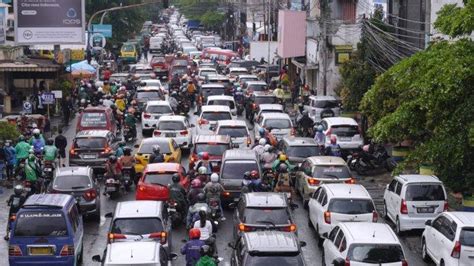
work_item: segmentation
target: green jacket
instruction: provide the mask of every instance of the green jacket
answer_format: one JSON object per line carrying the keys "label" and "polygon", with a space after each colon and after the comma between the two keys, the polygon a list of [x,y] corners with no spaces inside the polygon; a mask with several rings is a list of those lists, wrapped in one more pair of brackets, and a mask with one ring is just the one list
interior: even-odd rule
{"label": "green jacket", "polygon": [[136,122],[137,122],[135,117],[133,115],[129,114],[127,114],[125,118],[125,124],[129,126],[131,128],[135,128],[136,126]]}
{"label": "green jacket", "polygon": [[200,258],[196,265],[197,266],[217,266],[217,265],[214,260],[214,259],[208,256],[204,256]]}
{"label": "green jacket", "polygon": [[[278,169],[276,168],[280,165],[280,161],[281,160],[277,159],[273,162],[272,167],[272,169],[275,173]],[[294,168],[294,166],[290,164],[288,160],[286,160],[285,163],[286,164],[288,168],[288,172],[291,172]]]}
{"label": "green jacket", "polygon": [[36,181],[38,177],[37,176],[37,167],[35,162],[33,161],[28,160],[26,164],[25,163],[25,168],[26,180],[31,181]]}
{"label": "green jacket", "polygon": [[55,146],[51,145],[46,145],[44,148],[44,160],[49,161],[53,161],[57,158],[58,154],[58,150]]}
{"label": "green jacket", "polygon": [[15,147],[16,155],[17,159],[24,159],[28,157],[29,153],[29,152],[31,148],[30,144],[24,141],[20,141]]}

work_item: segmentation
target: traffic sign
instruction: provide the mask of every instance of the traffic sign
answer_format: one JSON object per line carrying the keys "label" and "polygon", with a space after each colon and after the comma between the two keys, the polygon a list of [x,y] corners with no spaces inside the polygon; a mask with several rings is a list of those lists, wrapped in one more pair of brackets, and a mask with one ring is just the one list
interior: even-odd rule
{"label": "traffic sign", "polygon": [[98,33],[96,33],[92,35],[90,39],[90,46],[94,49],[99,49],[99,50],[104,48],[106,44],[106,39],[103,34]]}
{"label": "traffic sign", "polygon": [[55,94],[50,92],[45,92],[41,94],[42,103],[45,104],[54,104],[55,102]]}
{"label": "traffic sign", "polygon": [[112,36],[112,25],[110,24],[93,24],[92,27],[92,31],[95,33],[99,33],[108,38],[111,38]]}
{"label": "traffic sign", "polygon": [[32,112],[32,104],[28,101],[24,101],[23,104],[23,113],[27,114],[31,114]]}

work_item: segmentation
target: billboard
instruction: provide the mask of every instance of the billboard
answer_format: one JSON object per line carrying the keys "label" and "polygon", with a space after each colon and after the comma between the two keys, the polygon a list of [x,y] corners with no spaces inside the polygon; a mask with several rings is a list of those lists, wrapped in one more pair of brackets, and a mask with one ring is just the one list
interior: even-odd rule
{"label": "billboard", "polygon": [[15,40],[17,44],[22,44],[26,45],[33,44],[85,44],[85,7],[84,0],[51,0],[45,1],[23,0],[14,1],[15,7]]}
{"label": "billboard", "polygon": [[103,35],[104,37],[111,38],[112,36],[112,25],[110,24],[92,24],[92,29],[93,33],[99,33]]}
{"label": "billboard", "polygon": [[279,10],[278,19],[278,55],[282,58],[289,58],[294,57],[305,56],[306,30],[306,11]]}

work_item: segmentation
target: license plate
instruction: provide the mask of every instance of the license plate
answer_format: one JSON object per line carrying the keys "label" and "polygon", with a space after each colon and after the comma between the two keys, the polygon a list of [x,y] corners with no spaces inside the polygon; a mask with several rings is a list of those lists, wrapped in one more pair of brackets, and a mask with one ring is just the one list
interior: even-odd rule
{"label": "license plate", "polygon": [[49,172],[53,171],[52,170],[52,168],[44,168],[44,171]]}
{"label": "license plate", "polygon": [[114,187],[108,187],[105,189],[109,192],[113,192],[116,191],[116,188]]}
{"label": "license plate", "polygon": [[83,155],[83,158],[86,159],[94,159],[98,157],[95,155]]}
{"label": "license plate", "polygon": [[237,203],[238,201],[239,203],[240,198],[234,198],[233,201]]}
{"label": "license plate", "polygon": [[175,137],[175,134],[173,133],[167,133],[166,132],[165,137]]}
{"label": "license plate", "polygon": [[339,140],[342,141],[346,141],[347,142],[352,140],[352,138],[350,137],[339,137]]}
{"label": "license plate", "polygon": [[176,212],[176,209],[174,208],[168,208],[168,212]]}
{"label": "license plate", "polygon": [[27,192],[30,192],[31,190],[31,188],[30,187],[26,187],[23,189]]}
{"label": "license plate", "polygon": [[29,254],[32,255],[53,255],[53,249],[50,247],[30,247],[29,250]]}
{"label": "license plate", "polygon": [[434,208],[432,207],[424,207],[420,208],[417,208],[417,212],[420,213],[432,213],[434,212]]}

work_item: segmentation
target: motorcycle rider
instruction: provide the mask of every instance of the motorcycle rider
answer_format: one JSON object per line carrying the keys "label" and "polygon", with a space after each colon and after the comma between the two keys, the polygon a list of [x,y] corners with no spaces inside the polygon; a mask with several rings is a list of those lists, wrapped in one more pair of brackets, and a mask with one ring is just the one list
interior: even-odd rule
{"label": "motorcycle rider", "polygon": [[121,164],[119,163],[116,156],[115,155],[111,155],[107,161],[106,164],[106,168],[105,166],[106,171],[104,176],[108,179],[108,178],[112,178],[117,180],[121,180],[121,176],[122,168]]}
{"label": "motorcycle rider", "polygon": [[314,121],[310,118],[307,110],[304,110],[302,113],[302,117],[297,122],[297,127],[302,130],[303,135],[306,134],[306,136],[309,136],[313,127]]}
{"label": "motorcycle rider", "polygon": [[112,109],[112,114],[114,115],[115,121],[116,121],[118,130],[120,130],[122,125],[123,112],[120,111],[115,104],[113,104],[109,107]]}
{"label": "motorcycle rider", "polygon": [[132,134],[132,138],[136,138],[137,134],[136,125],[137,121],[135,116],[134,113],[135,112],[134,108],[129,108],[124,121],[125,125],[129,128]]}
{"label": "motorcycle rider", "polygon": [[30,145],[32,146],[35,153],[36,154],[42,154],[45,144],[45,141],[39,129],[37,128],[35,128],[32,133],[33,133],[33,135],[30,140]]}
{"label": "motorcycle rider", "polygon": [[260,159],[261,157],[262,156],[264,152],[265,146],[267,143],[265,138],[260,138],[259,143],[259,144],[252,149],[252,150],[256,152]]}
{"label": "motorcycle rider", "polygon": [[116,149],[115,156],[118,158],[122,157],[124,154],[124,148],[126,143],[124,141],[120,141],[118,144],[117,151]]}
{"label": "motorcycle rider", "polygon": [[287,158],[287,156],[283,153],[281,153],[278,157],[278,159],[273,162],[272,169],[275,172],[279,173],[281,163],[286,165],[288,170],[293,170],[294,166],[290,164],[290,163]]}
{"label": "motorcycle rider", "polygon": [[[212,172],[212,168],[210,163],[209,160],[210,159],[209,154],[208,152],[203,152],[200,154],[201,159],[196,165],[196,169],[198,169],[198,172],[201,167],[205,167],[206,169],[206,176],[207,174]],[[206,178],[206,183],[207,181],[207,176]]]}
{"label": "motorcycle rider", "polygon": [[316,142],[319,147],[324,147],[326,135],[323,132],[323,126],[321,125],[317,125],[316,129],[316,133],[314,137],[315,142]]}
{"label": "motorcycle rider", "polygon": [[149,163],[161,163],[165,162],[165,160],[164,155],[160,153],[161,150],[159,145],[154,145],[152,148],[153,153],[150,155],[149,159]]}
{"label": "motorcycle rider", "polygon": [[170,105],[174,113],[177,113],[178,107],[179,104],[177,99],[178,97],[178,93],[175,91],[173,91],[168,99]]}
{"label": "motorcycle rider", "polygon": [[169,198],[177,203],[177,207],[176,210],[181,213],[181,217],[185,217],[187,208],[187,197],[186,192],[182,185],[178,182],[180,182],[180,177],[178,173],[174,173],[172,177],[172,184],[169,185]]}
{"label": "motorcycle rider", "polygon": [[200,240],[201,232],[198,228],[193,228],[189,230],[189,239],[185,245],[181,248],[181,254],[185,255],[186,257],[186,266],[195,266],[201,257],[200,252],[201,247],[206,243],[202,240]]}
{"label": "motorcycle rider", "polygon": [[280,164],[279,167],[279,173],[277,179],[276,185],[274,189],[275,192],[291,192],[292,190],[290,184],[290,177],[288,171],[288,166],[285,164]]}
{"label": "motorcycle rider", "polygon": [[203,245],[200,249],[200,254],[201,256],[199,260],[196,265],[197,266],[217,266],[217,264],[214,257],[212,256],[213,254],[213,250],[210,245]]}
{"label": "motorcycle rider", "polygon": [[5,147],[4,148],[5,152],[6,166],[6,172],[7,180],[11,180],[13,177],[13,171],[16,165],[16,150],[11,145],[11,140],[7,140],[5,143]]}
{"label": "motorcycle rider", "polygon": [[191,181],[191,187],[188,193],[187,194],[187,199],[191,207],[192,206],[198,201],[197,196],[201,193],[203,193],[202,184],[201,180],[198,178],[196,178]]}
{"label": "motorcycle rider", "polygon": [[54,144],[54,140],[52,139],[48,139],[45,147],[44,148],[44,155],[43,160],[46,162],[51,162],[51,164],[53,167],[54,169],[55,165],[55,162],[58,157],[59,156],[57,147]]}
{"label": "motorcycle rider", "polygon": [[328,145],[325,149],[325,154],[328,156],[334,156],[341,157],[342,155],[341,148],[339,144],[337,144],[337,140],[336,136],[332,135],[330,139],[330,145]]}
{"label": "motorcycle rider", "polygon": [[201,235],[200,239],[205,241],[209,239],[210,238],[213,231],[213,227],[211,222],[207,217],[207,212],[204,210],[199,210],[199,220],[194,222],[193,228],[197,228],[201,231]]}
{"label": "motorcycle rider", "polygon": [[[220,213],[223,214],[223,212],[222,205],[220,200],[220,196],[224,190],[224,189],[220,183],[218,183],[219,179],[219,175],[217,173],[213,173],[210,178],[211,182],[207,183],[204,187],[203,189],[205,194],[206,194],[206,198],[208,202],[212,199],[214,199],[218,201]],[[221,219],[223,222],[226,218],[222,215],[221,214]]]}
{"label": "motorcycle rider", "polygon": [[28,158],[30,149],[31,149],[31,145],[27,143],[24,136],[22,135],[20,135],[19,140],[16,146],[15,147],[16,156],[17,160],[17,166],[19,165],[20,161],[24,160]]}
{"label": "motorcycle rider", "polygon": [[191,105],[194,105],[195,100],[195,96],[197,92],[197,89],[195,83],[192,81],[190,81],[187,86],[187,94],[189,95],[190,99]]}
{"label": "motorcycle rider", "polygon": [[23,194],[24,189],[22,185],[19,184],[14,187],[14,194],[11,195],[7,201],[7,205],[10,207],[9,212],[7,225],[6,234],[4,238],[5,240],[9,240],[9,235],[11,227],[11,222],[12,222],[11,218],[13,214],[14,216],[23,205],[26,200],[26,198]]}
{"label": "motorcycle rider", "polygon": [[[115,104],[119,111],[123,113],[125,111],[126,107],[126,103],[124,98],[125,98],[123,94],[118,94],[116,97]],[[120,89],[119,92],[117,93],[120,93]]]}
{"label": "motorcycle rider", "polygon": [[176,72],[173,76],[173,77],[170,82],[170,88],[173,89],[175,87],[179,87],[181,86],[181,82],[177,73]]}
{"label": "motorcycle rider", "polygon": [[242,196],[245,193],[251,192],[249,187],[252,181],[250,174],[250,171],[246,171],[244,174],[242,183],[241,194]]}
{"label": "motorcycle rider", "polygon": [[204,167],[203,165],[198,168],[198,176],[195,178],[197,178],[202,182],[200,183],[206,184],[208,181],[207,169],[205,165]]}
{"label": "motorcycle rider", "polygon": [[29,195],[35,194],[38,190],[37,186],[38,186],[37,182],[39,177],[40,177],[40,168],[36,162],[36,158],[34,154],[29,154],[28,159],[25,164],[25,169],[26,181],[29,181],[31,184],[31,190],[29,193]]}
{"label": "motorcycle rider", "polygon": [[123,150],[123,154],[120,158],[119,156],[119,162],[123,168],[129,168],[130,170],[130,176],[133,180],[136,185],[138,182],[138,178],[137,180],[134,167],[135,165],[135,160],[134,156],[132,156],[131,152],[131,148],[127,147],[124,147]]}
{"label": "motorcycle rider", "polygon": [[200,210],[204,210],[207,212],[205,213],[210,213],[210,209],[206,201],[206,197],[204,193],[199,193],[197,196],[197,202],[193,205],[189,207],[186,218],[186,224],[187,228],[190,228],[193,224],[195,216],[195,214],[199,212]]}
{"label": "motorcycle rider", "polygon": [[264,147],[264,152],[261,157],[261,159],[263,163],[263,169],[271,169],[272,167],[273,162],[277,159],[277,155],[278,154],[274,153],[274,147],[268,144],[267,143]]}

